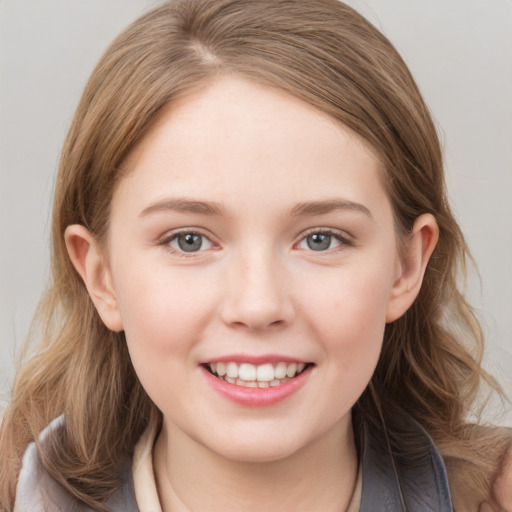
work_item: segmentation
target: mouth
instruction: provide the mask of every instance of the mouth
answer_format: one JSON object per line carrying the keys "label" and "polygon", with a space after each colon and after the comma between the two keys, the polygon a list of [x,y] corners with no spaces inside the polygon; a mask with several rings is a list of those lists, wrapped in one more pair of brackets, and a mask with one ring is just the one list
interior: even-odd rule
{"label": "mouth", "polygon": [[296,378],[313,366],[313,363],[295,362],[284,362],[268,363],[257,365],[249,363],[238,363],[233,361],[205,363],[201,365],[212,375],[218,379],[230,384],[247,388],[272,388],[280,386]]}

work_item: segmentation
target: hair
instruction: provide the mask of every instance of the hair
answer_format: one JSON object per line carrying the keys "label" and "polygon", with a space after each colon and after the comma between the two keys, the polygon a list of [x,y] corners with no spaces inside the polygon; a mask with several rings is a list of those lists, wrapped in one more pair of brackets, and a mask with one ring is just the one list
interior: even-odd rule
{"label": "hair", "polygon": [[439,226],[440,240],[428,265],[419,297],[402,317],[386,326],[381,356],[370,385],[357,403],[358,414],[379,422],[384,417],[391,436],[398,420],[386,412],[404,408],[426,428],[445,458],[451,481],[468,479],[482,496],[486,496],[506,444],[504,435],[468,423],[482,384],[496,385],[480,366],[483,344],[480,326],[457,286],[470,258],[465,241],[447,202],[440,143],[428,109],[408,69],[390,42],[361,15],[337,0],[178,0],[160,5],[134,22],[113,42],[99,62],[87,84],[64,145],[56,185],[52,223],[52,279],[37,312],[32,337],[38,341],[16,376],[12,400],[4,415],[0,436],[0,509],[9,510],[13,503],[17,478],[24,449],[52,419],[64,413],[66,420],[58,435],[38,447],[43,467],[66,489],[93,508],[105,511],[105,501],[118,487],[117,471],[120,461],[130,454],[144,429],[161,421],[161,415],[144,391],[132,367],[123,333],[113,333],[104,326],[67,254],[63,233],[70,224],[84,224],[100,242],[108,238],[110,204],[117,184],[123,177],[122,162],[155,123],[164,106],[219,77],[232,74],[276,87],[308,103],[347,126],[369,142],[379,156],[400,239],[405,239],[418,215],[433,213]]}

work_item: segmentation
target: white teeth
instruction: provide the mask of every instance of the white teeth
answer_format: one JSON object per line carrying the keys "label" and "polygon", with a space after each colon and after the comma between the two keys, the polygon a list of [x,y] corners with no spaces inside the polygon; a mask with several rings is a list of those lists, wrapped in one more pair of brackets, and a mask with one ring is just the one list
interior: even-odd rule
{"label": "white teeth", "polygon": [[227,377],[234,379],[238,378],[239,374],[239,368],[237,364],[233,362],[229,362],[227,365],[226,369]]}
{"label": "white teeth", "polygon": [[[256,368],[253,364],[244,363],[240,365],[238,373],[238,377],[242,380],[247,381],[254,381],[258,379],[256,377],[257,373]],[[260,380],[259,377],[258,380]]]}
{"label": "white teeth", "polygon": [[275,377],[277,379],[282,379],[286,377],[287,375],[287,364],[283,362],[281,362],[276,365],[275,371],[274,369]]}
{"label": "white teeth", "polygon": [[287,376],[291,378],[291,377],[295,376],[295,375],[297,371],[297,364],[295,363],[291,363],[293,364],[288,365],[287,372]]}
{"label": "white teeth", "polygon": [[260,382],[269,382],[273,380],[274,380],[275,376],[274,375],[274,369],[272,365],[270,364],[265,364],[257,367],[257,380]]}
{"label": "white teeth", "polygon": [[[219,363],[216,363],[216,372],[214,370],[214,373],[217,373],[220,376],[222,376],[226,375],[226,367],[225,363],[221,362],[217,362]],[[212,370],[213,372],[213,369]]]}
{"label": "white teeth", "polygon": [[211,372],[227,382],[247,387],[257,387],[261,388],[272,387],[280,385],[304,371],[307,365],[304,363],[292,363],[280,362],[274,365],[269,363],[258,365],[247,363],[238,364],[234,362],[218,362],[208,364]]}

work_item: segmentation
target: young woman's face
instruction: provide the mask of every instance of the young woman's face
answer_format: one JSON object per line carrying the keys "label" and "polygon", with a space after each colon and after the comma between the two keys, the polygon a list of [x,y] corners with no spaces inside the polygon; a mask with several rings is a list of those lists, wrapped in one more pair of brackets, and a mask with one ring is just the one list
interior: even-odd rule
{"label": "young woman's face", "polygon": [[382,184],[378,161],[366,144],[346,128],[306,104],[278,90],[236,78],[223,78],[165,110],[158,123],[122,166],[128,171],[115,193],[112,205],[109,246],[111,281],[134,367],[147,393],[162,412],[166,430],[225,457],[238,460],[275,460],[292,454],[326,436],[346,434],[350,429],[350,410],[366,386],[376,366],[395,285],[400,273],[391,205]]}

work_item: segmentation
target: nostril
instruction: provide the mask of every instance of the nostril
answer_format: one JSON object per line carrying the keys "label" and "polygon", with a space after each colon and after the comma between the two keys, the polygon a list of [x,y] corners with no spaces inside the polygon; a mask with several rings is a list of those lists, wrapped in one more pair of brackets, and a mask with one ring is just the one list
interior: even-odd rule
{"label": "nostril", "polygon": [[255,317],[252,317],[244,321],[239,320],[228,323],[233,327],[241,329],[247,329],[253,331],[270,331],[274,330],[279,329],[285,326],[287,322],[284,320],[276,320],[268,322],[262,319],[259,319]]}

